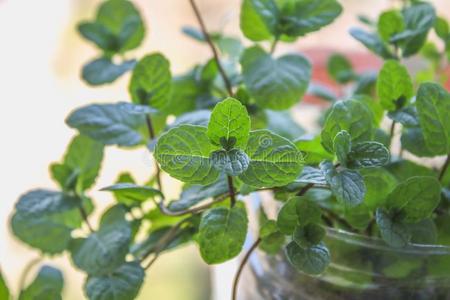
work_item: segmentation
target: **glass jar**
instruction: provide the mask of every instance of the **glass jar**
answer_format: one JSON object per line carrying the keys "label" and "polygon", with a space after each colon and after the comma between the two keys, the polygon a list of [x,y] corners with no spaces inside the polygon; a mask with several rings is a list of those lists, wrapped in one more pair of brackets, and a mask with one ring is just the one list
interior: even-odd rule
{"label": "glass jar", "polygon": [[404,248],[398,249],[390,247],[378,238],[373,238],[336,229],[328,228],[325,240],[331,255],[331,263],[325,272],[319,276],[311,276],[297,272],[289,263],[283,252],[275,256],[268,256],[259,251],[254,253],[251,258],[240,288],[241,299],[250,300],[266,299],[287,300],[299,299],[312,300],[395,300],[433,300],[450,300],[450,247],[435,245],[424,245],[414,244]]}

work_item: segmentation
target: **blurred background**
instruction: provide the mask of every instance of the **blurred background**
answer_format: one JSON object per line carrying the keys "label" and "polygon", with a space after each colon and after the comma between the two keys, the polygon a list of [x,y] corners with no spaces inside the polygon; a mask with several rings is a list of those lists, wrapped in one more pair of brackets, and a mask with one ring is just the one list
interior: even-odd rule
{"label": "blurred background", "polygon": [[[0,164],[1,175],[0,194],[0,267],[13,293],[17,293],[18,278],[25,264],[39,255],[11,236],[9,218],[18,197],[27,190],[39,187],[55,187],[48,174],[48,163],[60,160],[67,144],[75,133],[64,124],[65,118],[72,109],[93,102],[113,102],[128,99],[127,88],[129,77],[125,76],[112,85],[93,89],[80,80],[81,66],[98,53],[92,45],[81,39],[76,30],[76,23],[93,17],[99,0],[0,0],[0,137],[1,141]],[[209,268],[202,263],[195,246],[189,246],[163,256],[148,273],[139,299],[189,300],[216,299],[229,299],[230,282],[235,262],[228,263],[224,266]],[[133,0],[141,11],[147,26],[147,34],[143,45],[129,55],[138,58],[149,52],[161,51],[171,60],[173,74],[185,71],[195,63],[205,61],[210,55],[209,49],[181,34],[182,25],[197,25],[187,0]],[[341,0],[345,11],[332,25],[299,41],[298,44],[282,45],[277,52],[298,51],[319,55],[330,51],[357,54],[366,51],[347,34],[349,27],[357,24],[356,14],[375,16],[382,10],[392,5],[394,1],[382,0]],[[140,182],[146,180],[152,171],[151,158],[146,150],[124,151],[108,146],[97,188],[113,183],[120,171],[131,171]],[[239,8],[241,0],[196,0],[210,30],[223,30],[232,35],[239,36]],[[82,293],[83,274],[77,271],[71,266],[66,256],[55,258],[49,263],[64,270],[66,284],[64,298],[69,300],[84,299]],[[91,193],[97,204],[97,215],[113,202],[109,194],[101,193],[94,189]],[[450,0],[434,0],[439,15],[450,17]],[[297,119],[308,119],[308,110],[297,115]],[[219,287],[213,282],[221,282]]]}

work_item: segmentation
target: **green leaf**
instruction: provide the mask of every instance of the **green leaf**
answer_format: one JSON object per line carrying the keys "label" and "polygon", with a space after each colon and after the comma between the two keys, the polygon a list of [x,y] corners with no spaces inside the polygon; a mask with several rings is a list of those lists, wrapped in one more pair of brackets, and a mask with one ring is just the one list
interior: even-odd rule
{"label": "green leaf", "polygon": [[336,197],[338,201],[342,202],[346,205],[351,207],[359,205],[363,200],[366,192],[366,188],[362,177],[357,171],[346,169],[342,169],[340,170],[336,169],[330,161],[325,161],[320,164],[321,171],[325,174],[325,177],[333,193]]}
{"label": "green leaf", "polygon": [[301,152],[291,142],[284,138],[274,134],[266,130],[257,130],[251,132],[247,147],[246,152],[250,159],[250,163],[246,171],[238,176],[246,184],[258,187],[266,187],[283,186],[294,180],[298,176],[302,169],[303,159]]}
{"label": "green leaf", "polygon": [[50,170],[53,178],[58,182],[62,189],[69,190],[74,188],[78,191],[84,191],[90,188],[94,184],[99,172],[103,158],[104,145],[86,136],[78,135],[73,138],[61,163],[56,163],[51,165]]}
{"label": "green leaf", "polygon": [[377,25],[378,32],[380,36],[384,42],[389,42],[391,37],[396,34],[404,30],[405,25],[402,14],[396,10],[390,10],[382,13],[379,17]]}
{"label": "green leaf", "polygon": [[246,37],[251,40],[255,41],[270,40],[274,35],[278,21],[278,9],[275,2],[272,0],[244,0],[242,3],[240,18],[240,26],[241,30]]}
{"label": "green leaf", "polygon": [[214,168],[209,155],[218,148],[211,144],[206,133],[207,129],[205,127],[192,125],[180,125],[161,135],[156,146],[154,155],[163,170],[173,177],[184,182],[194,183],[206,185],[216,181],[220,173]]}
{"label": "green leaf", "polygon": [[448,40],[450,36],[450,28],[448,22],[442,17],[437,17],[434,24],[434,29],[438,37],[444,41],[444,42]]}
{"label": "green leaf", "polygon": [[436,172],[426,167],[419,165],[408,160],[400,160],[393,162],[386,166],[387,170],[400,182],[405,181],[411,177],[418,176],[433,176],[437,177]]}
{"label": "green leaf", "polygon": [[376,221],[380,230],[381,235],[383,239],[392,247],[404,247],[410,242],[411,238],[411,234],[409,230],[408,231],[408,226],[398,221],[387,213],[381,209],[376,210]]}
{"label": "green leaf", "polygon": [[394,56],[389,50],[378,35],[375,33],[369,33],[359,28],[351,28],[350,31],[351,36],[363,44],[367,49],[381,57],[387,59],[394,58]]}
{"label": "green leaf", "polygon": [[85,293],[89,300],[132,300],[136,298],[143,283],[145,275],[145,272],[138,262],[128,262],[120,266],[110,274],[98,276],[89,276],[84,286]]}
{"label": "green leaf", "polygon": [[395,187],[397,183],[396,178],[383,168],[367,168],[359,170],[363,177],[366,188],[366,192],[363,203],[368,206],[372,211],[379,207],[383,206],[385,201],[387,197],[390,193]]}
{"label": "green leaf", "polygon": [[441,187],[439,181],[433,177],[418,176],[416,177],[412,177],[396,186],[396,187],[389,195],[386,201],[386,207],[389,211],[393,211],[401,215],[400,218],[404,223],[415,223],[427,218],[430,216],[439,203],[440,199],[440,193]]}
{"label": "green leaf", "polygon": [[203,34],[200,30],[195,27],[189,26],[183,26],[182,29],[182,33],[200,42],[206,42],[206,40]]}
{"label": "green leaf", "polygon": [[349,60],[345,56],[335,53],[328,58],[327,65],[328,74],[332,77],[331,78],[339,83],[346,83],[354,79],[355,75],[353,71],[352,66]]}
{"label": "green leaf", "polygon": [[411,128],[405,128],[402,134],[401,139],[401,144],[404,150],[406,150],[411,153],[419,157],[433,157],[434,155],[428,148],[426,144],[424,135],[422,129],[419,127],[415,127]]}
{"label": "green leaf", "polygon": [[298,197],[291,198],[283,205],[278,213],[277,221],[277,225],[280,231],[285,234],[288,235],[292,234],[295,228],[298,224],[299,218],[297,214],[297,203],[299,199]]}
{"label": "green leaf", "polygon": [[124,106],[123,103],[117,103],[115,104],[94,104],[82,107],[72,112],[66,120],[66,122],[69,127],[77,129],[80,133],[106,145],[133,146],[141,144],[145,141],[145,137],[142,133],[145,125],[145,117],[141,114],[137,114],[129,110],[129,106]]}
{"label": "green leaf", "polygon": [[414,127],[419,126],[419,122],[416,107],[411,105],[410,105],[394,111],[390,111],[387,116],[394,121],[399,123],[405,126],[406,127]]}
{"label": "green leaf", "polygon": [[298,149],[304,153],[305,163],[306,164],[318,165],[321,161],[326,159],[331,160],[334,158],[334,155],[329,152],[325,150],[321,142],[321,136],[320,134],[316,136],[305,135],[296,140],[295,143]]}
{"label": "green leaf", "polygon": [[417,244],[424,244],[435,245],[437,242],[437,228],[435,222],[431,219],[425,219],[417,223],[412,224],[408,224],[412,236],[411,238],[411,242]]}
{"label": "green leaf", "polygon": [[214,151],[211,155],[211,160],[213,165],[216,170],[227,175],[232,176],[237,176],[243,173],[248,167],[250,162],[249,158],[246,153],[239,149],[233,149],[228,151],[224,150],[220,150]]}
{"label": "green leaf", "polygon": [[390,155],[389,151],[383,144],[376,142],[369,141],[371,142],[364,142],[355,144],[348,155],[348,166],[351,168],[360,168],[377,167],[386,165],[390,160]]}
{"label": "green leaf", "polygon": [[121,182],[123,183],[118,183],[101,189],[101,191],[109,191],[113,192],[117,199],[121,199],[125,198],[132,201],[137,202],[142,202],[150,198],[159,197],[164,198],[163,194],[158,190],[148,186],[140,186],[133,183]]}
{"label": "green leaf", "polygon": [[262,239],[259,245],[259,249],[263,250],[265,252],[270,255],[275,255],[279,253],[285,242],[285,236],[279,230],[276,221],[272,220],[268,220],[264,222],[260,229],[259,237]]}
{"label": "green leaf", "polygon": [[445,155],[450,153],[450,119],[447,114],[450,110],[450,95],[446,90],[436,83],[425,83],[420,86],[417,94],[416,105],[418,113],[420,126],[422,129],[427,148],[435,155]]}
{"label": "green leaf", "polygon": [[101,85],[114,82],[118,78],[127,72],[133,69],[136,63],[135,60],[131,60],[125,61],[120,64],[116,64],[109,58],[104,57],[100,57],[89,62],[83,67],[81,76],[87,83],[94,86]]}
{"label": "green leaf", "polygon": [[195,77],[192,73],[190,73],[181,76],[177,76],[172,79],[172,91],[170,100],[164,108],[164,112],[178,116],[196,109],[196,102],[199,95],[202,91],[197,85]]}
{"label": "green leaf", "polygon": [[212,112],[208,126],[207,134],[212,143],[218,146],[222,145],[226,149],[236,148],[241,149],[245,149],[248,141],[250,128],[250,119],[246,109],[239,101],[233,98],[227,98],[216,105]]}
{"label": "green leaf", "polygon": [[377,80],[377,94],[380,100],[381,106],[387,110],[392,111],[400,108],[407,104],[407,103],[414,93],[413,88],[412,81],[406,68],[397,61],[393,60],[389,60],[384,63]]}
{"label": "green leaf", "polygon": [[260,107],[277,110],[283,110],[289,108],[300,100],[306,91],[311,77],[311,65],[303,56],[294,54],[286,55],[276,59],[259,47],[257,46],[246,49],[242,56],[241,61],[244,82],[250,94],[255,100]]}
{"label": "green leaf", "polygon": [[305,226],[312,223],[320,222],[321,218],[321,210],[319,206],[314,202],[310,200],[306,197],[302,196],[303,197],[296,197],[297,199],[296,205],[296,209],[298,220],[298,224],[301,226]]}
{"label": "green leaf", "polygon": [[238,255],[242,249],[247,233],[247,227],[248,223],[247,214],[243,203],[239,202],[233,208],[219,207],[210,209],[203,213],[199,229],[199,235],[198,239],[201,255],[205,262],[209,264],[215,264],[224,262]]}
{"label": "green leaf", "polygon": [[144,25],[138,10],[134,6],[132,2],[125,0],[110,0],[102,3],[97,13],[96,22],[102,25],[116,37],[117,49],[118,52],[122,53],[128,50],[134,49],[140,45],[143,39],[145,32]]}
{"label": "green leaf", "polygon": [[290,140],[294,140],[303,135],[305,131],[294,119],[291,111],[281,111],[265,110],[265,114],[267,117],[267,129],[271,131],[276,134],[286,138]]}
{"label": "green leaf", "polygon": [[9,289],[7,285],[4,277],[3,276],[1,270],[0,272],[0,299],[9,300],[10,298],[10,294]]}
{"label": "green leaf", "polygon": [[160,53],[156,53],[154,54],[148,55],[138,61],[133,71],[129,86],[129,90],[133,102],[138,104],[149,105],[152,107],[159,109],[163,109],[169,103],[171,98],[172,80],[169,61]]}
{"label": "green leaf", "polygon": [[342,130],[346,130],[352,137],[352,143],[356,143],[366,141],[371,139],[373,133],[372,126],[373,126],[372,121],[373,117],[372,114],[366,105],[360,101],[350,99],[352,100],[339,101],[334,104],[326,120],[321,133],[322,144],[327,151],[334,154],[333,147],[333,140],[337,133]]}
{"label": "green leaf", "polygon": [[69,248],[73,262],[78,268],[91,275],[103,275],[111,273],[125,262],[125,257],[128,252],[131,239],[131,229],[128,222],[125,219],[125,211],[119,206],[112,208],[104,214],[101,220],[100,228],[97,232],[92,233],[86,238],[81,238],[73,239]]}
{"label": "green leaf", "polygon": [[[61,293],[63,289],[64,281],[63,275],[60,270],[59,270],[50,266],[43,265],[40,269],[37,275],[31,284],[22,291],[21,292],[18,299],[21,300],[46,300],[50,299],[54,300],[58,300],[62,299]],[[6,300],[9,298],[1,298]]]}
{"label": "green leaf", "polygon": [[297,244],[299,246],[303,248],[308,248],[319,244],[322,240],[325,237],[326,233],[325,229],[321,226],[314,223],[310,223],[304,226],[297,226],[293,234],[292,238]]}
{"label": "green leaf", "polygon": [[365,203],[361,203],[361,204],[355,207],[348,208],[344,208],[344,216],[345,218],[352,227],[361,230],[365,230],[371,222],[372,220],[372,214],[370,209]]}
{"label": "green leaf", "polygon": [[350,134],[347,131],[343,130],[339,132],[338,132],[335,137],[333,141],[333,148],[338,160],[343,166],[347,166],[348,155],[352,149],[351,138]]}
{"label": "green leaf", "polygon": [[78,25],[78,30],[81,35],[86,39],[92,42],[100,48],[106,52],[114,52],[118,50],[117,38],[108,28],[101,24],[96,22],[83,22]]}
{"label": "green leaf", "polygon": [[296,270],[307,273],[307,274],[316,275],[323,273],[329,264],[330,262],[330,254],[328,250],[325,245],[321,244],[307,248],[303,248],[299,246],[296,242],[292,241],[286,247],[286,254],[289,261]]}

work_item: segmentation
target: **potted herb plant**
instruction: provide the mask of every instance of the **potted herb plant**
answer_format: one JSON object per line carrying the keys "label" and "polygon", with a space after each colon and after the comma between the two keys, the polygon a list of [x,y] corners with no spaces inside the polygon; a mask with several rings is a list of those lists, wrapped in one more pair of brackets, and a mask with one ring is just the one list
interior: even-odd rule
{"label": "potted herb plant", "polygon": [[[232,289],[233,299],[395,299],[450,299],[450,174],[448,170],[450,147],[450,95],[442,85],[450,51],[450,33],[447,21],[440,17],[429,2],[404,1],[404,6],[383,12],[376,21],[361,17],[368,29],[351,29],[350,34],[385,62],[378,74],[357,74],[343,55],[333,55],[328,62],[329,74],[346,91],[340,98],[319,86],[311,84],[311,63],[301,54],[275,55],[278,43],[296,41],[332,23],[344,9],[336,0],[242,0],[240,27],[245,37],[254,43],[245,48],[238,39],[209,31],[194,0],[189,0],[200,29],[184,28],[185,33],[210,48],[212,57],[183,75],[172,76],[169,61],[160,53],[152,53],[137,60],[124,58],[126,52],[140,46],[146,28],[137,8],[128,0],[108,0],[100,4],[95,19],[79,24],[79,33],[99,49],[99,56],[82,67],[82,78],[90,85],[108,84],[130,71],[130,101],[88,105],[74,110],[66,120],[67,125],[77,131],[62,160],[50,166],[50,172],[59,189],[35,189],[20,196],[11,219],[11,228],[16,237],[46,257],[68,253],[74,266],[87,274],[83,290],[88,299],[124,300],[136,298],[150,268],[162,254],[185,243],[196,243],[205,263],[218,264],[239,256],[248,235],[249,214],[244,201],[249,197],[263,192],[266,196],[258,211],[258,226],[251,247],[245,250]],[[144,184],[137,184],[130,173],[121,173],[116,182],[101,189],[114,195],[114,205],[104,212],[98,224],[92,224],[93,199],[88,196],[102,165],[104,147],[111,145],[125,148],[146,146],[155,159],[153,176]],[[64,281],[61,272],[51,266],[42,266],[35,279],[27,287],[22,281],[19,299],[60,299]],[[330,101],[318,123],[322,129],[310,136],[293,120],[288,110],[298,103],[307,92]],[[162,171],[184,183],[178,199],[166,199],[167,186],[161,178]],[[413,77],[403,63],[406,58],[421,54],[431,63]],[[253,260],[245,287],[239,295],[239,279],[246,263],[254,252]],[[443,43],[437,46],[426,41],[430,32],[435,32]],[[425,164],[422,157],[435,157],[439,167]],[[9,292],[1,279],[0,291],[7,299]],[[399,136],[401,147],[397,152],[391,145]],[[382,126],[390,122],[389,131]]]}

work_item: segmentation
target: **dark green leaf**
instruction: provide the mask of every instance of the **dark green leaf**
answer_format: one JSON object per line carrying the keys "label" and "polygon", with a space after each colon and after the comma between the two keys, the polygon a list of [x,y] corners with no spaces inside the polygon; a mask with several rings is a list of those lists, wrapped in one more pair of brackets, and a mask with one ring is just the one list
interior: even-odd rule
{"label": "dark green leaf", "polygon": [[348,166],[351,168],[359,168],[378,167],[386,165],[390,159],[390,155],[389,151],[383,144],[376,142],[361,142],[363,143],[358,143],[353,146],[352,147],[351,151],[348,155]]}
{"label": "dark green leaf", "polygon": [[194,27],[190,26],[183,26],[182,28],[182,32],[186,35],[198,41],[202,42],[206,42],[206,40],[202,32],[198,29]]}
{"label": "dark green leaf", "polygon": [[307,197],[303,196],[301,197],[296,197],[297,199],[296,206],[296,210],[298,219],[298,223],[300,226],[304,226],[311,223],[315,223],[320,221],[321,217],[321,210],[319,206],[314,202],[309,200]]}
{"label": "dark green leaf", "polygon": [[436,173],[432,170],[426,167],[419,165],[408,160],[399,160],[394,162],[393,162],[386,166],[387,170],[400,182],[405,181],[411,177],[418,176],[433,176],[437,177]]}
{"label": "dark green leaf", "polygon": [[343,131],[338,132],[335,137],[333,141],[333,148],[338,160],[343,166],[347,166],[348,155],[352,149],[351,137],[349,133],[345,130],[341,130]]}
{"label": "dark green leaf", "polygon": [[322,240],[325,237],[326,233],[325,229],[321,226],[314,223],[310,223],[301,227],[297,226],[293,234],[292,238],[300,247],[304,248],[308,248],[319,244]]}
{"label": "dark green leaf", "polygon": [[292,241],[286,247],[286,254],[290,263],[295,267],[298,271],[313,275],[317,275],[325,271],[330,262],[330,255],[328,250],[325,245],[321,244],[307,248],[303,248],[299,246],[296,242]]}
{"label": "dark green leaf", "polygon": [[[46,300],[50,299],[54,300],[58,300],[62,299],[61,293],[62,293],[64,283],[64,279],[61,271],[55,268],[49,266],[43,265],[40,269],[36,277],[31,284],[22,291],[21,292],[18,299],[21,300]],[[4,299],[7,300],[8,298]]]}
{"label": "dark green leaf", "polygon": [[433,157],[434,155],[427,147],[422,129],[419,127],[415,127],[413,128],[406,128],[402,134],[401,139],[401,144],[404,149],[415,155],[419,157]]}
{"label": "dark green leaf", "polygon": [[353,71],[352,66],[349,60],[345,56],[335,53],[328,58],[327,66],[328,72],[332,79],[340,83],[346,83],[352,80],[355,75]]}
{"label": "dark green leaf", "polygon": [[280,231],[285,234],[288,235],[292,234],[299,221],[299,218],[297,214],[297,203],[299,199],[298,197],[291,198],[283,205],[278,213],[277,221],[277,225]]}
{"label": "dark green leaf", "polygon": [[108,28],[101,24],[96,22],[83,22],[78,25],[78,30],[83,37],[88,40],[92,42],[96,45],[103,50],[107,52],[113,52],[117,51],[119,46],[117,42],[117,38]]}
{"label": "dark green leaf", "polygon": [[358,28],[351,28],[350,33],[353,37],[364,45],[367,49],[385,59],[389,59],[394,57],[393,55],[386,46],[378,35],[374,33],[370,33]]}
{"label": "dark green leaf", "polygon": [[297,139],[306,131],[294,120],[290,111],[282,111],[264,110],[267,117],[267,129],[274,133],[291,140]]}
{"label": "dark green leaf", "polygon": [[285,242],[285,236],[278,229],[277,223],[273,220],[268,220],[261,226],[259,236],[262,239],[258,247],[265,252],[270,255],[274,255],[278,254]]}
{"label": "dark green leaf", "polygon": [[102,58],[95,59],[91,61],[84,66],[82,70],[82,78],[89,84],[95,86],[114,82],[118,78],[128,71],[133,69],[136,63],[135,60],[131,60],[125,61],[120,64],[115,64],[111,59],[104,57],[100,57]]}
{"label": "dark green leaf", "polygon": [[324,175],[321,170],[309,166],[305,166],[303,169],[302,173],[300,175],[294,182],[300,184],[312,184],[320,186],[326,186],[327,184]]}
{"label": "dark green leaf", "polygon": [[268,40],[273,38],[278,21],[279,12],[275,2],[272,0],[244,0],[242,3],[240,19],[240,26],[241,30],[246,37],[251,40],[256,41]]}
{"label": "dark green leaf", "polygon": [[424,244],[435,245],[437,241],[437,229],[436,225],[433,220],[429,219],[425,219],[415,224],[408,224],[411,235],[411,242],[417,244]]}
{"label": "dark green leaf", "polygon": [[214,151],[211,155],[211,160],[214,168],[220,172],[230,176],[237,176],[243,173],[248,167],[250,162],[249,158],[245,152],[239,149],[233,149],[228,151],[224,150],[220,150]]}
{"label": "dark green leaf", "polygon": [[163,194],[158,190],[148,186],[140,186],[133,183],[121,182],[123,183],[119,183],[100,189],[103,191],[110,191],[114,193],[117,198],[125,198],[130,200],[134,200],[136,202],[142,202],[150,198],[159,197],[163,198]]}
{"label": "dark green leaf", "polygon": [[411,105],[412,106],[407,106],[400,109],[393,111],[388,112],[388,117],[397,122],[407,127],[414,127],[419,126],[419,122],[416,107]]}
{"label": "dark green leaf", "polygon": [[391,246],[396,247],[404,247],[410,242],[411,238],[411,234],[408,228],[408,226],[396,220],[390,215],[381,209],[376,210],[376,221],[380,230],[381,235],[384,240]]}

